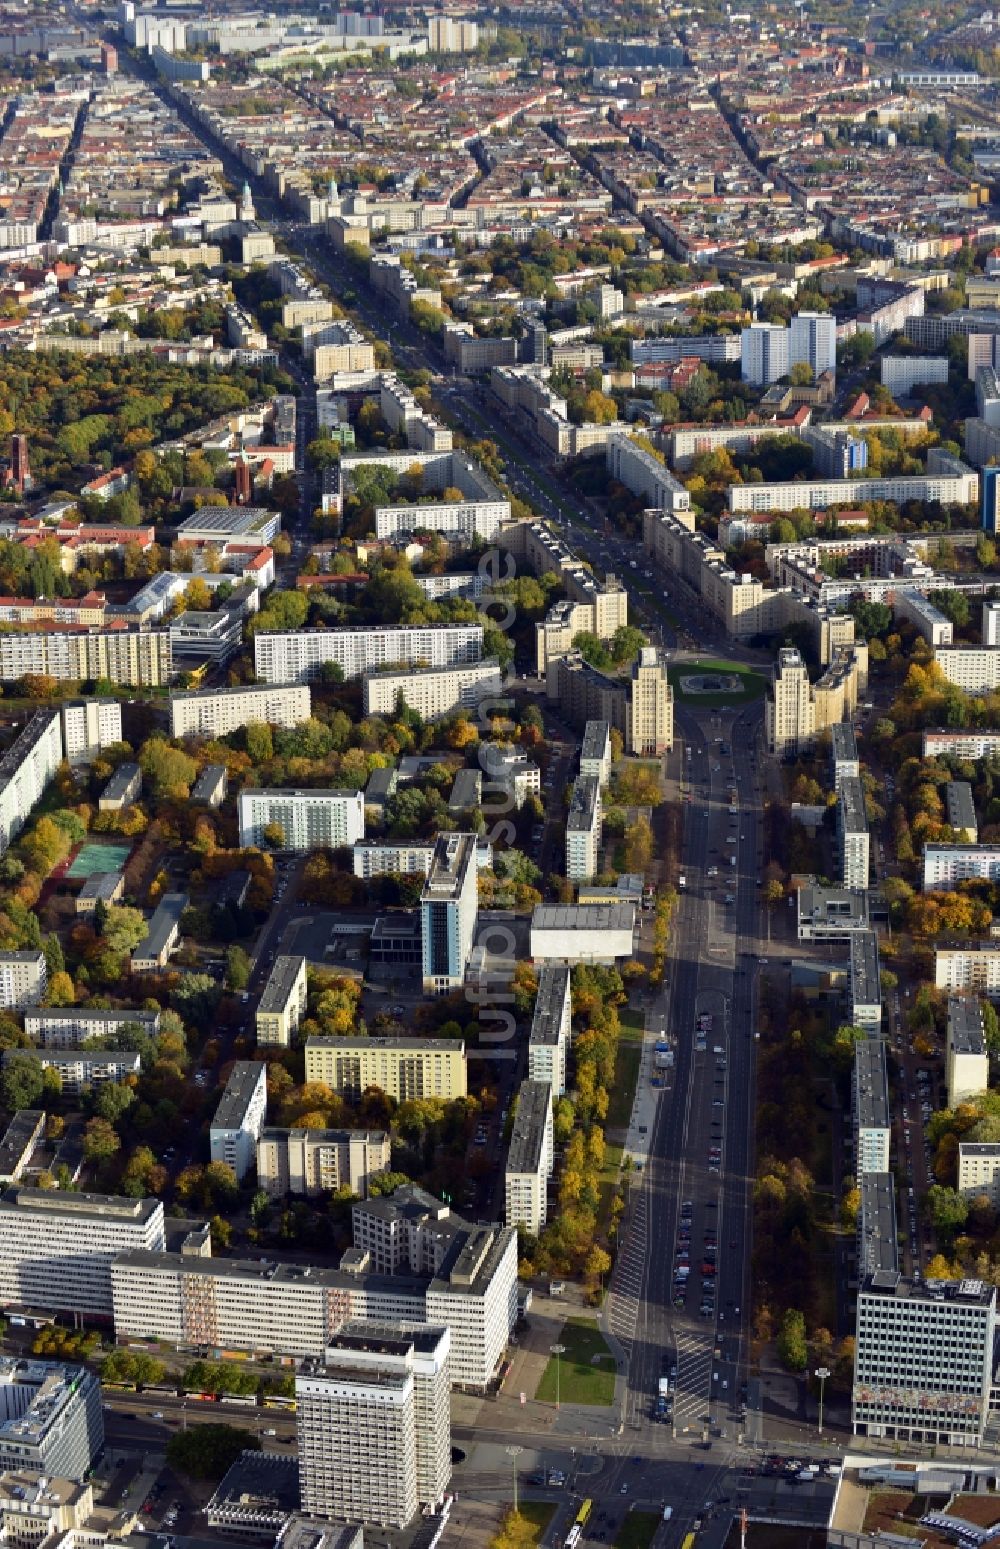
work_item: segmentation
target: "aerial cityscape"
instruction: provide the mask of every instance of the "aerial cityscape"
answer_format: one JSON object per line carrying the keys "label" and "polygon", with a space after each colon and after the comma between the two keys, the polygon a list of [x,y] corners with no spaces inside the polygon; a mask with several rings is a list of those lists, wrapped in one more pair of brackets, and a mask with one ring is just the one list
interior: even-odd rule
{"label": "aerial cityscape", "polygon": [[0,1549],[875,1549],[1000,1543],[1000,11],[829,0],[687,4],[377,0],[256,9],[228,0],[0,0]]}

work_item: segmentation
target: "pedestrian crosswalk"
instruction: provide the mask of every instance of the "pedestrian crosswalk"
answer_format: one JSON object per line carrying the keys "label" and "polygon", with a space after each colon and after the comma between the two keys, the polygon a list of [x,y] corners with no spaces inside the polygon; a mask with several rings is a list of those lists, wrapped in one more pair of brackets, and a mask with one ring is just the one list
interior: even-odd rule
{"label": "pedestrian crosswalk", "polygon": [[680,1435],[685,1429],[701,1430],[711,1398],[711,1375],[713,1351],[713,1335],[706,1330],[677,1328],[675,1335],[677,1358],[677,1378],[673,1411],[674,1429]]}

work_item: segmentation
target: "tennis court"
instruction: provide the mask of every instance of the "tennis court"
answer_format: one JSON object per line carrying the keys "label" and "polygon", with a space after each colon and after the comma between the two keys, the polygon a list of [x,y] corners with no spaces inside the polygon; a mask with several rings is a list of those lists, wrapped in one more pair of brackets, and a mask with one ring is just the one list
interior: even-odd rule
{"label": "tennis court", "polygon": [[96,842],[91,841],[83,843],[66,870],[65,877],[83,880],[93,875],[115,872],[123,869],[131,853],[132,846],[128,844],[120,844]]}

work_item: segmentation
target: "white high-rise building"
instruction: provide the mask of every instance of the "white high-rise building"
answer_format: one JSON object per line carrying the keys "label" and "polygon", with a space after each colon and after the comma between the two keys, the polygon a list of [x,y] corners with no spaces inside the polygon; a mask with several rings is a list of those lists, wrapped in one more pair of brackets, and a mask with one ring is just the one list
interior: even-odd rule
{"label": "white high-rise building", "polygon": [[[0,1356],[0,1473],[11,1475],[4,1493],[5,1538],[9,1543],[42,1542],[40,1524],[50,1517],[49,1503],[59,1499],[54,1491],[45,1498],[45,1479],[84,1483],[103,1445],[104,1431],[100,1381],[96,1375],[82,1367],[56,1364],[52,1361]],[[24,1490],[13,1483],[16,1476],[32,1475],[40,1488]],[[60,1518],[59,1528],[68,1525]]]}
{"label": "white high-rise building", "polygon": [[0,1305],[70,1312],[88,1317],[110,1318],[112,1311],[111,1264],[118,1254],[132,1250],[162,1252],[165,1248],[163,1204],[154,1198],[139,1199],[19,1187],[0,1200]]}
{"label": "white high-rise building", "polygon": [[479,661],[482,655],[483,625],[441,625],[393,628],[358,626],[349,628],[290,631],[261,631],[254,636],[255,673],[265,683],[304,683],[320,679],[326,666],[338,667],[346,680],[356,678],[365,673],[403,665],[442,668]]}
{"label": "white high-rise building", "polygon": [[334,1337],[321,1364],[307,1366],[296,1377],[297,1431],[302,1509],[317,1516],[401,1529],[412,1520],[421,1504],[438,1504],[451,1476],[451,1439],[449,1373],[450,1334],[447,1327],[347,1323]]}
{"label": "white high-rise building", "polygon": [[34,806],[38,802],[56,771],[63,756],[63,744],[59,712],[50,710],[37,712],[0,759],[0,853],[4,852],[23,827]]}
{"label": "white high-rise building", "polygon": [[541,969],[528,1046],[528,1075],[532,1081],[549,1083],[554,1099],[565,1094],[567,1058],[570,1043],[572,1006],[570,970],[567,964],[545,963]]}
{"label": "white high-rise building", "polygon": [[823,371],[836,371],[836,319],[833,314],[810,311],[803,311],[794,315],[790,322],[788,362],[789,368],[801,362],[810,366],[814,381]]}
{"label": "white high-rise building", "polygon": [[281,687],[276,683],[272,686],[249,685],[224,689],[182,692],[172,695],[170,702],[171,736],[177,739],[193,733],[213,737],[224,736],[250,724],[261,723],[287,728],[296,726],[309,719],[311,714],[311,691],[307,685],[291,683]]}
{"label": "white high-rise building", "polygon": [[443,994],[462,987],[475,938],[478,909],[477,837],[473,834],[443,833],[438,836],[433,860],[420,898],[424,990],[431,993]]}
{"label": "white high-rise building", "polygon": [[231,1167],[239,1184],[255,1163],[257,1140],[261,1133],[266,1113],[266,1087],[267,1067],[263,1062],[237,1061],[233,1067],[211,1125],[210,1134],[211,1162],[221,1162]]}
{"label": "white high-rise building", "polygon": [[993,600],[983,601],[981,613],[981,627],[982,643],[984,647],[991,648],[1000,647],[1000,602]]}
{"label": "white high-rise building", "polygon": [[598,870],[602,829],[602,812],[599,780],[594,776],[580,776],[574,787],[566,823],[565,847],[566,876],[570,881],[591,882]]}
{"label": "white high-rise building", "polygon": [[275,788],[271,789],[243,789],[238,800],[239,833],[241,847],[261,847],[268,842],[264,831],[273,823],[281,830],[280,843],[275,840],[275,847],[296,850],[349,846],[364,837],[364,797],[362,792],[348,790]]}
{"label": "white high-rise building", "polygon": [[548,1082],[524,1080],[519,1089],[505,1172],[505,1219],[508,1226],[522,1226],[534,1236],[540,1233],[547,1220],[548,1181],[553,1169],[553,1134],[552,1089]]}
{"label": "white high-rise building", "polygon": [[72,764],[91,761],[103,750],[122,741],[121,701],[110,699],[89,699],[65,704],[60,711],[65,758]]}
{"label": "white high-rise building", "polygon": [[890,1270],[866,1277],[858,1294],[852,1416],[854,1434],[899,1442],[967,1446],[981,1446],[989,1407],[996,1332],[996,1287],[981,1280],[913,1282]]}
{"label": "white high-rise building", "polygon": [[767,386],[786,376],[789,370],[789,329],[781,325],[756,322],[741,331],[741,378],[757,386]]}
{"label": "white high-rise building", "polygon": [[40,951],[28,951],[0,952],[0,1008],[16,1008],[39,1003],[45,992],[47,981],[47,969],[44,954]]}
{"label": "white high-rise building", "polygon": [[837,809],[837,827],[843,885],[847,890],[864,891],[868,888],[870,860],[870,839],[866,811],[864,787],[858,776],[844,776],[840,782]]}

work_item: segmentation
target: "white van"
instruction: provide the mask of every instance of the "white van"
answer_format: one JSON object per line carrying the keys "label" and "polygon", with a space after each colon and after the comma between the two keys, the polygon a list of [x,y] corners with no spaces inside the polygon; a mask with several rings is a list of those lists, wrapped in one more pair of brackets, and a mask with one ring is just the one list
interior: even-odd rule
{"label": "white van", "polygon": [[672,1507],[668,1505],[663,1508],[662,1520],[667,1521],[671,1520],[673,1513]]}

